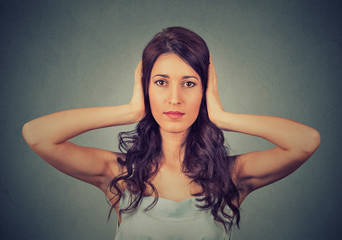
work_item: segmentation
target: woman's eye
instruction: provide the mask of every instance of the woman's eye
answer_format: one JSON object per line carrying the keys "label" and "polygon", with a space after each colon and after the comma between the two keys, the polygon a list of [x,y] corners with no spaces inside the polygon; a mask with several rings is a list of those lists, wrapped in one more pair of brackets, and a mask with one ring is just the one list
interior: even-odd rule
{"label": "woman's eye", "polygon": [[185,81],[184,86],[188,88],[191,88],[197,85],[193,82],[186,82]]}
{"label": "woman's eye", "polygon": [[159,86],[166,86],[167,84],[168,83],[164,80],[159,80],[155,81],[155,84]]}

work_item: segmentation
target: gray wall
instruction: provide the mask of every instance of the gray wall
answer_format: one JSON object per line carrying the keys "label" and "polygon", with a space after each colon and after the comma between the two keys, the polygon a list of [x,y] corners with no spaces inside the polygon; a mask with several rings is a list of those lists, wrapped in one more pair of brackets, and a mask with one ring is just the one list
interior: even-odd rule
{"label": "gray wall", "polygon": [[[67,176],[55,170],[33,153],[20,135],[23,123],[40,116],[65,109],[98,106],[120,105],[129,102],[133,85],[134,71],[145,45],[155,33],[168,26],[180,25],[192,29],[205,39],[212,53],[218,76],[221,99],[226,111],[279,116],[302,122],[319,130],[323,141],[317,152],[297,171],[285,179],[252,193],[243,204],[241,230],[234,232],[234,239],[337,239],[341,232],[341,173],[342,162],[338,152],[341,133],[341,66],[342,60],[341,1],[159,1],[1,1],[1,63],[0,67],[1,95],[1,159],[0,163],[1,239],[114,239],[116,215],[107,223],[106,219],[109,207],[102,192],[91,186]],[[119,131],[132,129],[134,125],[93,131],[73,139],[74,143],[117,151],[117,135]],[[271,144],[262,139],[239,134],[225,133],[234,154],[270,148]]]}

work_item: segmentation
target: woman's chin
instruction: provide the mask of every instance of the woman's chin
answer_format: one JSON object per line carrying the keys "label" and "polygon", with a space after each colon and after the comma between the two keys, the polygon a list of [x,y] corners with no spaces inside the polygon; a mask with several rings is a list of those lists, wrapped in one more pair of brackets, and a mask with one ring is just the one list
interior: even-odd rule
{"label": "woman's chin", "polygon": [[179,134],[187,134],[189,130],[189,126],[182,124],[172,123],[168,123],[170,124],[165,124],[164,126],[160,126],[160,130],[162,134],[162,132],[168,133]]}

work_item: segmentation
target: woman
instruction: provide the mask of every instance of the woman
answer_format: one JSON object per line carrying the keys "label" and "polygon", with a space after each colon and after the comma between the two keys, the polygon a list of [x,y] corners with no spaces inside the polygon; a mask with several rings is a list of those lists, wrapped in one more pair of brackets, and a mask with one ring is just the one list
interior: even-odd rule
{"label": "woman", "polygon": [[[120,226],[117,231],[116,239],[227,239],[234,219],[238,223],[240,218],[239,207],[247,195],[257,189],[283,178],[293,172],[311,156],[320,144],[320,136],[317,130],[297,122],[278,117],[233,113],[224,111],[219,98],[215,68],[204,40],[192,31],[179,27],[170,27],[157,34],[145,47],[142,58],[135,71],[135,84],[131,101],[128,105],[68,110],[47,115],[26,123],[23,128],[23,136],[32,149],[47,162],[59,170],[71,176],[94,185],[103,191],[110,200],[118,215]],[[120,149],[123,153],[117,153],[100,149],[79,146],[68,141],[73,137],[90,130],[119,125],[131,124],[139,122],[135,131],[120,134]],[[222,130],[238,132],[261,137],[273,143],[277,146],[267,150],[248,153],[230,157],[225,147]]]}

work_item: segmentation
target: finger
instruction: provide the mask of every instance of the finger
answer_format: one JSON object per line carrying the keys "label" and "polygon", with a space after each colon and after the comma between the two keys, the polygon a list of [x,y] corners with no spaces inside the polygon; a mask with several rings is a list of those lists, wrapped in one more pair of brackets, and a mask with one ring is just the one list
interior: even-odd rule
{"label": "finger", "polygon": [[211,89],[215,89],[217,86],[217,77],[215,67],[212,60],[211,56],[210,54],[210,59],[211,61],[209,67],[209,77],[208,81],[209,79],[208,87]]}
{"label": "finger", "polygon": [[141,69],[142,65],[142,60],[140,60],[137,66],[138,69]]}
{"label": "finger", "polygon": [[215,77],[215,68],[213,63],[211,59],[211,61],[209,67],[209,73],[211,78]]}
{"label": "finger", "polygon": [[138,83],[140,82],[142,74],[142,61],[141,59],[137,66],[135,70],[135,82]]}
{"label": "finger", "polygon": [[137,73],[140,73],[142,69],[142,59],[138,64],[135,70]]}

